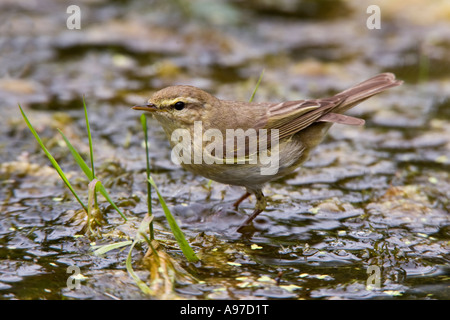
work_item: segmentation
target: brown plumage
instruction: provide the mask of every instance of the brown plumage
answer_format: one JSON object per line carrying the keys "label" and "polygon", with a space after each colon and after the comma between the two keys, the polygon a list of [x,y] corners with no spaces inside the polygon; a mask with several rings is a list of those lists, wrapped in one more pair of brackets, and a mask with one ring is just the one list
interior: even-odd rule
{"label": "brown plumage", "polygon": [[[391,73],[382,73],[329,98],[292,101],[277,103],[253,103],[224,100],[220,100],[200,89],[189,86],[174,86],[163,89],[155,93],[146,105],[132,108],[151,112],[161,124],[174,148],[176,141],[171,141],[172,134],[178,129],[185,129],[192,135],[194,131],[194,124],[202,122],[202,130],[215,129],[225,135],[228,129],[256,130],[258,142],[262,142],[271,156],[277,156],[277,170],[272,174],[261,174],[264,165],[260,163],[224,163],[228,160],[225,150],[231,146],[223,145],[223,163],[180,163],[183,167],[192,172],[222,183],[244,186],[248,191],[235,204],[236,208],[249,194],[255,194],[257,202],[254,211],[241,226],[238,230],[243,231],[259,213],[265,209],[266,201],[262,191],[263,185],[267,182],[287,175],[308,159],[310,153],[323,139],[326,133],[333,123],[356,125],[363,125],[365,120],[341,114],[363,101],[385,90],[403,84]],[[247,159],[252,155],[249,149],[250,138],[246,137],[244,146],[233,143],[234,156],[243,153]],[[260,133],[262,129],[266,129],[268,134],[266,138]],[[279,137],[273,146],[272,135]],[[200,147],[204,150],[208,142],[204,142]],[[259,157],[262,151],[258,148],[256,153]]]}

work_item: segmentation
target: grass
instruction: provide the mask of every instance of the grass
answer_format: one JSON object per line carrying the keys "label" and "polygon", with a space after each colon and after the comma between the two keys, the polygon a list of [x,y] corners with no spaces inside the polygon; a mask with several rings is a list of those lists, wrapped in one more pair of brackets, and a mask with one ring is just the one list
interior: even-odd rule
{"label": "grass", "polygon": [[43,143],[41,139],[28,119],[20,104],[19,103],[19,108],[26,123],[28,127],[36,139],[41,148],[47,156],[59,175],[71,192],[78,202],[86,212],[87,214],[87,207],[81,200],[71,185],[65,174],[61,168],[58,163],[50,153]]}
{"label": "grass", "polygon": [[151,175],[148,181],[154,188],[156,192],[165,215],[173,234],[179,245],[184,255],[189,262],[196,262],[199,260],[192,249],[189,245],[184,236],[181,230],[176,222],[163,198],[160,193]]}
{"label": "grass", "polygon": [[[140,225],[137,233],[128,253],[126,261],[126,268],[128,273],[133,279],[140,289],[143,292],[150,295],[154,295],[156,293],[148,287],[146,283],[142,281],[134,271],[131,263],[132,257],[132,251],[135,246],[145,234],[148,227],[152,222],[154,216],[147,215],[142,221]],[[152,250],[154,248],[150,247]]]}
{"label": "grass", "polygon": [[249,100],[249,102],[253,102],[255,96],[261,82],[264,74],[264,69],[263,69],[257,82],[253,92]]}
{"label": "grass", "polygon": [[[92,170],[88,166],[76,149],[73,146],[67,138],[60,129],[57,129],[61,135],[76,162],[85,174],[90,181],[97,179]],[[122,217],[126,221],[128,220],[124,214],[117,206],[111,198],[106,190],[102,185],[98,185],[98,190],[112,206]],[[86,210],[87,213],[87,209]]]}
{"label": "grass", "polygon": [[[141,123],[144,134],[145,151],[146,155],[146,167],[147,189],[147,200],[148,214],[152,216],[152,203],[151,198],[152,200],[151,191],[151,185],[149,180],[150,178],[150,165],[149,156],[148,139],[147,120],[145,114],[142,114],[140,118]],[[154,238],[153,222],[151,222],[149,231],[150,235],[150,240],[153,240]]]}
{"label": "grass", "polygon": [[[95,236],[100,236],[96,228],[101,226],[103,220],[103,216],[98,206],[97,193],[100,192],[103,196],[120,215],[126,221],[128,221],[127,217],[114,202],[101,182],[95,175],[93,148],[93,142],[89,122],[86,104],[83,97],[83,103],[87,132],[89,141],[90,161],[91,166],[89,167],[80,154],[67,138],[61,130],[57,129],[65,142],[75,161],[89,180],[88,191],[88,205],[85,204],[72,186],[66,175],[58,163],[45,146],[42,140],[32,125],[19,103],[19,109],[29,129],[61,178],[79,204],[85,212],[88,218],[85,230],[88,235]],[[142,221],[140,225],[133,241],[129,240],[101,246],[95,248],[94,254],[98,255],[102,255],[112,250],[128,246],[130,246],[126,261],[126,267],[129,274],[144,293],[153,294],[156,292],[151,289],[137,276],[132,267],[131,259],[132,251],[137,243],[145,241],[149,244],[149,252],[159,256],[152,244],[154,237],[152,206],[152,187],[156,191],[158,198],[173,234],[181,250],[189,262],[195,262],[199,260],[195,253],[189,245],[183,233],[177,224],[167,205],[156,186],[150,172],[150,163],[148,153],[148,138],[146,120],[145,115],[141,115],[141,122],[145,137],[147,192],[148,213]],[[152,260],[153,263],[158,263],[158,258]]]}

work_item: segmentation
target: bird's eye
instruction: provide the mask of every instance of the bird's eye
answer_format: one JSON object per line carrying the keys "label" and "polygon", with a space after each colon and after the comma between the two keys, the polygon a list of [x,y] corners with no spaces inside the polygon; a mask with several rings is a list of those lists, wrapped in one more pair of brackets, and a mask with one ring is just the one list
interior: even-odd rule
{"label": "bird's eye", "polygon": [[174,104],[174,108],[179,111],[183,109],[184,109],[185,105],[185,103],[181,101],[179,101]]}

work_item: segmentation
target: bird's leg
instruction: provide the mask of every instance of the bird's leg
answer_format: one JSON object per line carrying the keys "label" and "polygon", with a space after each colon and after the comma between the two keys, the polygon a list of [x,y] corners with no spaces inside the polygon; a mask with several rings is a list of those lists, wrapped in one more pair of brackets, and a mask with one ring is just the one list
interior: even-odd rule
{"label": "bird's leg", "polygon": [[243,201],[251,195],[251,193],[247,191],[247,192],[240,197],[233,205],[234,209],[237,210],[238,210],[238,208],[241,202]]}
{"label": "bird's leg", "polygon": [[266,206],[266,200],[264,195],[261,190],[255,190],[253,191],[256,197],[256,203],[255,208],[253,212],[241,225],[237,230],[238,232],[242,232],[244,229],[246,227],[262,212],[265,210]]}

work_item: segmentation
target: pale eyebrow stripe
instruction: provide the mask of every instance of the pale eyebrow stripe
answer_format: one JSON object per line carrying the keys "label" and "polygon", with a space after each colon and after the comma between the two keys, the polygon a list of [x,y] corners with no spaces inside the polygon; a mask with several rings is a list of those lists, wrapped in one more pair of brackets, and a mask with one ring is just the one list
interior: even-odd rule
{"label": "pale eyebrow stripe", "polygon": [[195,99],[196,98],[186,97],[179,97],[174,99],[168,100],[164,100],[161,102],[161,106],[168,107],[166,106],[170,106],[176,103],[177,102],[181,101],[187,103],[199,103],[199,100]]}

